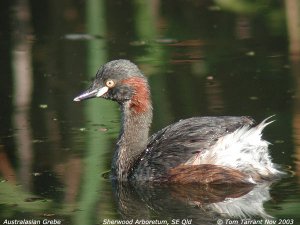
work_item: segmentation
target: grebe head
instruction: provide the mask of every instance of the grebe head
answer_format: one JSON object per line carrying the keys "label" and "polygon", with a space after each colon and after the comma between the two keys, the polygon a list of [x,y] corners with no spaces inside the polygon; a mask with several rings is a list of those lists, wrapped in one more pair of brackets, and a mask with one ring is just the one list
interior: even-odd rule
{"label": "grebe head", "polygon": [[74,98],[74,101],[81,101],[87,99],[96,97],[100,97],[116,101],[121,104],[125,102],[130,100],[136,103],[140,104],[149,99],[149,90],[146,78],[143,75],[136,65],[128,60],[121,60],[117,60],[111,61],[102,66],[97,72],[95,80],[92,83],[89,88],[78,96]]}
{"label": "grebe head", "polygon": [[152,108],[148,84],[146,79],[136,65],[127,60],[114,60],[103,65],[98,71],[94,80],[88,89],[74,99],[74,101],[80,101],[91,98],[100,97],[118,102],[121,106],[122,118],[122,123],[121,130],[114,157],[112,163],[112,176],[122,180],[127,180],[130,170],[141,153],[146,148],[150,126],[152,119]]}

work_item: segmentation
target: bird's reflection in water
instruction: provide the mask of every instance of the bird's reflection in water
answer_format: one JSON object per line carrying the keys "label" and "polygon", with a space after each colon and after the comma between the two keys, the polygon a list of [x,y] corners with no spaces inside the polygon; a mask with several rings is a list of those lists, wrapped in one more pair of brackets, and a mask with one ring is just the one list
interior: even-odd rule
{"label": "bird's reflection in water", "polygon": [[242,186],[228,185],[203,186],[191,184],[191,185],[156,185],[149,184],[145,185],[122,183],[116,181],[112,181],[113,188],[115,195],[119,212],[123,219],[127,220],[135,219],[154,220],[152,219],[167,220],[171,224],[172,220],[177,219],[182,220],[191,218],[192,224],[216,224],[217,220],[221,219],[225,222],[226,219],[239,219],[266,218],[270,217],[265,211],[263,205],[266,201],[270,200],[269,190],[271,183],[265,183],[258,185],[246,185]]}

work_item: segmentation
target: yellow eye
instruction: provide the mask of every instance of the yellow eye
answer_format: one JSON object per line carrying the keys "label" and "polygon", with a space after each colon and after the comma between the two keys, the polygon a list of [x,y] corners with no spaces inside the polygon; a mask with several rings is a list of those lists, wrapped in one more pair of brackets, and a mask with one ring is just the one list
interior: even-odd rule
{"label": "yellow eye", "polygon": [[114,87],[115,86],[115,82],[112,80],[107,80],[106,82],[106,86],[110,88]]}

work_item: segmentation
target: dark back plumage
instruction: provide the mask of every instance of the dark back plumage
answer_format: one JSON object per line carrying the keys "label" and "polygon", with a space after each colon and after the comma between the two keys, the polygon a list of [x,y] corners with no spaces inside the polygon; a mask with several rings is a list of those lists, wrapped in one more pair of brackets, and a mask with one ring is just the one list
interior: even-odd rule
{"label": "dark back plumage", "polygon": [[139,157],[131,171],[130,179],[135,180],[142,180],[163,181],[166,177],[170,169],[174,168],[188,161],[191,157],[208,149],[213,145],[214,145],[219,138],[244,126],[250,126],[254,124],[254,121],[248,117],[232,117],[224,116],[222,117],[195,117],[179,121],[166,127],[150,137],[146,150]]}

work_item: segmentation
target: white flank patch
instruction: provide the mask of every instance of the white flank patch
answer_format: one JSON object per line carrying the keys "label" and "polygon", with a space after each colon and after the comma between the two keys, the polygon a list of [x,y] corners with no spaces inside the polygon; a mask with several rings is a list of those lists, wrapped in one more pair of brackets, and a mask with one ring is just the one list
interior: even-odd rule
{"label": "white flank patch", "polygon": [[214,146],[202,153],[194,156],[185,163],[188,165],[213,164],[217,165],[224,166],[234,169],[236,169],[249,175],[249,181],[254,182],[253,177],[258,174],[266,177],[278,174],[279,172],[271,161],[268,151],[268,147],[269,143],[261,138],[262,134],[262,130],[269,124],[274,121],[266,122],[268,118],[255,127],[244,126],[231,133],[224,136],[218,140]]}

